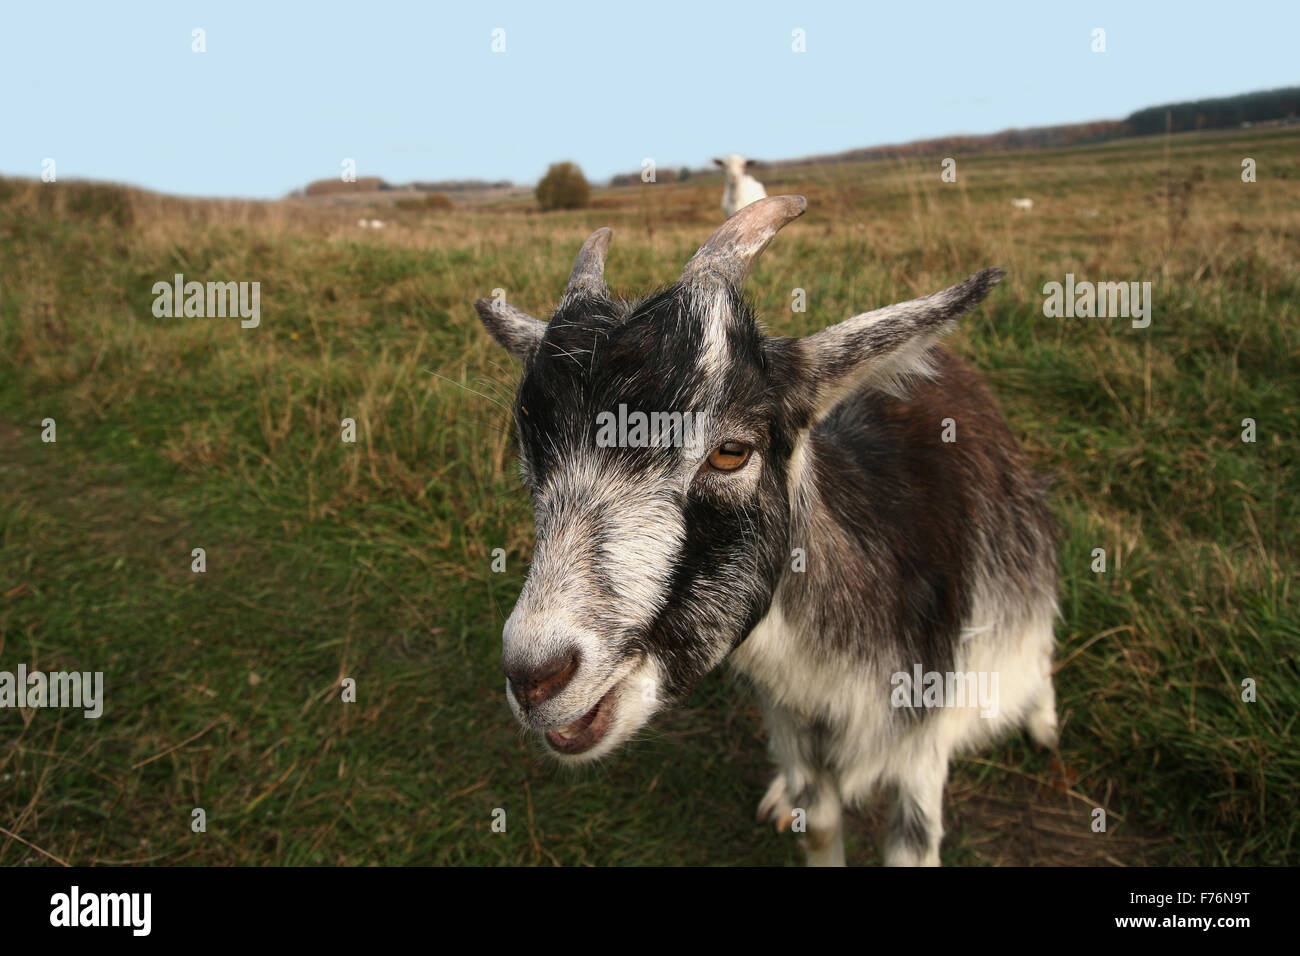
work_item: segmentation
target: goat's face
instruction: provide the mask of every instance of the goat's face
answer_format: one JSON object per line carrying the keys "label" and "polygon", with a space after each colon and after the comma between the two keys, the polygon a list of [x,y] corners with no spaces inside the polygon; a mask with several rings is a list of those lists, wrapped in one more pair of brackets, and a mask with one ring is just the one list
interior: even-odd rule
{"label": "goat's face", "polygon": [[[536,510],[536,546],[527,584],[504,630],[504,661],[511,701],[524,724],[546,732],[547,745],[563,755],[604,753],[637,729],[660,706],[681,696],[747,633],[767,609],[785,538],[786,505],[784,475],[790,444],[771,393],[758,330],[731,295],[704,302],[687,289],[675,288],[627,311],[599,298],[573,297],[559,308],[528,365],[514,405],[522,471]],[[705,321],[718,309],[734,315],[733,335],[711,339]]]}
{"label": "goat's face", "polygon": [[724,170],[726,179],[733,181],[739,181],[746,173],[748,168],[754,164],[753,160],[748,160],[737,154],[730,154],[721,158],[715,158],[712,162]]}
{"label": "goat's face", "polygon": [[837,401],[874,346],[881,382],[908,371],[889,367],[889,359],[930,341],[939,324],[915,309],[891,323],[874,321],[843,341],[825,338],[856,319],[803,340],[765,338],[738,290],[751,264],[779,228],[804,211],[803,198],[785,196],[760,201],[739,212],[696,254],[675,286],[633,304],[611,298],[601,274],[610,233],[600,229],[582,248],[565,296],[548,325],[496,299],[475,303],[488,330],[525,364],[514,407],[522,474],[535,506],[536,548],[526,584],[504,628],[503,664],[511,707],[522,724],[541,733],[550,751],[571,761],[600,757],[636,732],[658,709],[681,699],[746,636],[767,611],[788,554],[791,473],[803,467],[802,435]]}

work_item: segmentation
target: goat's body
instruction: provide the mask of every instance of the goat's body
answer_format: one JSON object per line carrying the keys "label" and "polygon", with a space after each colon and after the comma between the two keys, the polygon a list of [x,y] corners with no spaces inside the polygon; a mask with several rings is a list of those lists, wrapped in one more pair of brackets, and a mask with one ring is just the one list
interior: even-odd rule
{"label": "goat's body", "polygon": [[728,178],[725,185],[722,205],[725,215],[729,217],[742,208],[760,199],[765,198],[767,194],[763,185],[750,175],[745,174],[734,180]]}
{"label": "goat's body", "polygon": [[[841,862],[839,807],[859,801],[883,783],[897,786],[899,797],[887,851],[890,862],[938,863],[942,792],[949,758],[1026,723],[1036,740],[1049,744],[1055,736],[1055,706],[1051,680],[1053,620],[1056,611],[1054,526],[1039,479],[1030,472],[1002,417],[975,373],[945,351],[935,350],[937,378],[917,384],[906,401],[867,389],[848,397],[813,432],[791,467],[790,547],[806,549],[806,571],[785,570],[769,611],[730,658],[755,685],[762,699],[778,775],[763,810],[778,815],[800,807],[807,815],[813,862]],[[920,672],[997,675],[995,714],[975,702],[931,708],[897,707],[891,700],[892,676]],[[943,442],[941,422],[953,418],[956,441]]]}
{"label": "goat's body", "polygon": [[724,191],[721,205],[725,215],[729,218],[741,209],[759,200],[766,198],[767,194],[762,184],[745,171],[749,161],[737,154],[732,154],[722,159],[715,159],[714,162],[724,169]]}
{"label": "goat's body", "polygon": [[[635,301],[610,296],[601,271],[611,231],[597,229],[580,250],[563,299],[548,324],[493,298],[475,303],[486,328],[526,366],[512,410],[520,443],[521,474],[534,499],[538,538],[527,583],[503,629],[503,665],[511,709],[562,760],[596,760],[636,733],[659,710],[685,699],[701,678],[728,658],[759,690],[779,770],[759,812],[787,826],[803,821],[811,863],[842,863],[841,811],[883,783],[897,786],[898,802],[885,853],[890,863],[937,863],[948,759],[1019,725],[1047,744],[1057,733],[1051,669],[1056,592],[1055,530],[1043,489],[977,374],[936,344],[1005,274],[988,268],[940,292],[857,315],[802,338],[766,337],[739,289],[753,262],[780,227],[805,211],[802,196],[760,199],[734,213],[692,257],[675,285]],[[676,442],[632,430],[614,442],[602,431],[615,410],[693,420],[690,441]],[[718,165],[743,172],[744,158],[732,155]]]}

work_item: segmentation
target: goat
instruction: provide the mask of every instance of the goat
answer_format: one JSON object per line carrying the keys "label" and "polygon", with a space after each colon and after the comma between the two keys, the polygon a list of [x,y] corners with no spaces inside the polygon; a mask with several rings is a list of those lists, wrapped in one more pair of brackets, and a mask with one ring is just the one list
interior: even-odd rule
{"label": "goat", "polygon": [[1034,203],[1032,198],[1012,198],[1011,203],[1012,207],[1019,211],[1032,211]]}
{"label": "goat", "polygon": [[742,208],[760,199],[766,198],[767,194],[761,183],[747,173],[746,169],[754,162],[736,154],[731,154],[722,159],[716,158],[712,161],[724,169],[725,181],[722,205],[725,215],[729,218]]}
{"label": "goat", "polygon": [[[513,409],[522,477],[535,506],[536,547],[525,585],[502,631],[507,700],[518,721],[564,763],[606,756],[664,708],[684,699],[703,676],[727,659],[759,695],[777,772],[759,810],[781,828],[802,819],[810,864],[843,864],[842,810],[887,783],[898,791],[884,856],[889,864],[939,864],[942,796],[950,757],[1023,725],[1040,745],[1054,746],[1058,727],[1051,673],[1057,600],[1056,529],[1045,493],[977,372],[936,342],[1005,275],[989,268],[943,291],[850,318],[803,338],[766,337],[740,287],[776,231],[805,212],[803,196],[776,196],[747,206],[712,234],[670,288],[631,302],[610,295],[602,275],[611,232],[601,228],[584,243],[560,303],[548,324],[502,300],[482,298],[474,304],[487,331],[524,365]],[[629,409],[694,418],[695,442],[677,443],[632,427],[620,442],[601,442],[597,427]],[[971,679],[994,684],[992,699],[962,699]]]}

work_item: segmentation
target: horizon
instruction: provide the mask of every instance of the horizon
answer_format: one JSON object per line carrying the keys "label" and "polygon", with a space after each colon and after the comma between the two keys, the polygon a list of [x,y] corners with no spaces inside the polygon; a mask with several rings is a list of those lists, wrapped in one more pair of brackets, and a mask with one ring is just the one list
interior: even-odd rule
{"label": "horizon", "polygon": [[[358,8],[332,3],[300,13],[242,3],[176,9],[150,2],[126,14],[77,2],[56,19],[27,7],[12,10],[0,44],[0,73],[11,91],[0,149],[0,175],[40,178],[44,160],[54,159],[58,178],[112,181],[162,193],[203,198],[279,199],[315,180],[339,178],[346,160],[354,160],[356,178],[375,176],[393,184],[456,180],[537,182],[551,162],[573,160],[593,183],[638,170],[647,158],[662,170],[709,166],[712,157],[732,152],[774,162],[937,138],[1124,118],[1140,108],[1296,85],[1285,65],[1300,10],[1275,3],[1237,19],[1204,2],[1136,11],[1114,2],[1045,10],[1017,1],[991,14],[944,4],[923,10],[867,10],[825,5],[753,3],[739,23],[723,12],[662,3],[644,17],[584,3],[557,12],[501,3],[482,13],[393,2]],[[743,64],[742,76],[701,81],[721,64]],[[1093,52],[1096,27],[1105,30],[1105,52]],[[194,52],[199,28],[205,52]]]}

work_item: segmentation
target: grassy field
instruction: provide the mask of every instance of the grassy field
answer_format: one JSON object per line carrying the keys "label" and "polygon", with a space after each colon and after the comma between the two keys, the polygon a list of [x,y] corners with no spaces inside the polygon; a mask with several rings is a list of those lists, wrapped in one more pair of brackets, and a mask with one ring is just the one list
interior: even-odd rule
{"label": "grassy field", "polygon": [[[607,276],[629,295],[669,281],[720,220],[718,184],[692,181],[595,192],[591,209],[540,215],[526,201],[468,204],[437,213],[375,206],[388,228],[360,231],[355,206],[187,201],[110,188],[0,180],[0,669],[104,671],[106,707],[98,721],[60,710],[0,710],[0,864],[767,864],[799,862],[797,843],[752,819],[770,774],[754,703],[723,673],[613,759],[578,774],[555,767],[518,730],[504,702],[499,629],[520,588],[531,550],[531,510],[515,475],[505,404],[518,372],[481,329],[469,304],[498,286],[535,314],[554,306],[581,240],[600,224],[616,230]],[[748,287],[774,333],[798,334],[1000,264],[1010,275],[952,340],[985,373],[1037,469],[1055,474],[1054,507],[1064,528],[1057,684],[1064,738],[1059,756],[1036,751],[1022,738],[955,763],[946,808],[945,864],[1300,864],[1299,621],[1296,604],[1300,351],[1300,130],[1197,135],[958,161],[958,182],[941,183],[939,160],[782,169],[767,190],[806,194],[811,209],[769,248]],[[1153,321],[1044,318],[1042,286],[1069,273],[1080,279],[1153,282]],[[261,326],[244,330],[236,318],[154,318],[152,285],[180,272],[188,279],[261,282]],[[877,862],[882,803],[850,816],[849,861]],[[1240,181],[1242,157],[1258,161],[1258,183]],[[790,312],[792,288],[807,290],[808,313]],[[357,443],[340,441],[341,419],[356,419]],[[207,573],[191,572],[192,548],[206,549]],[[341,680],[356,679],[357,703],[341,702]],[[489,570],[496,547],[508,552],[507,572]],[[57,443],[41,441],[43,419],[57,421]],[[1241,441],[1243,418],[1257,421],[1257,442]],[[1094,807],[1107,810],[1106,833],[1091,830]],[[1107,549],[1107,572],[1090,570],[1097,547]],[[192,833],[191,811],[202,807],[208,829]],[[493,809],[506,810],[507,832],[493,832]],[[1243,679],[1256,681],[1257,701],[1242,702]],[[1032,213],[1011,210],[1016,196],[1034,197]]]}

